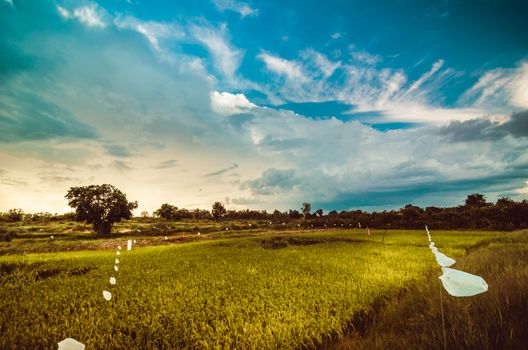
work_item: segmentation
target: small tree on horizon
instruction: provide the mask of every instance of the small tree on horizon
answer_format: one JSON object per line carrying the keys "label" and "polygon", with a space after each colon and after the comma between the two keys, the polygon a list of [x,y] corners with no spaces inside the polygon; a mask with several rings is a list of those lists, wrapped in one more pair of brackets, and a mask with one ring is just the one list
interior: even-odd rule
{"label": "small tree on horizon", "polygon": [[68,200],[68,205],[75,209],[76,221],[85,221],[93,226],[94,231],[99,234],[110,234],[113,224],[124,219],[130,219],[132,216],[132,210],[138,207],[137,201],[132,202],[128,202],[125,194],[113,186],[108,184],[94,185],[75,187],[71,187],[65,196]]}
{"label": "small tree on horizon", "polygon": [[307,202],[303,202],[301,210],[302,210],[303,215],[303,219],[306,220],[306,216],[310,214],[311,212],[311,204]]}
{"label": "small tree on horizon", "polygon": [[222,217],[227,213],[227,211],[221,202],[215,202],[212,207],[212,209],[211,213],[215,220],[219,220]]}

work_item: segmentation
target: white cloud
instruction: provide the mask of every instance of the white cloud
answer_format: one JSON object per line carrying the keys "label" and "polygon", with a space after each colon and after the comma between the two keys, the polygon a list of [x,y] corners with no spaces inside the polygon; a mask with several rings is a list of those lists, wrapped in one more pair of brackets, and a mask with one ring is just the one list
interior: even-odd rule
{"label": "white cloud", "polygon": [[511,85],[511,101],[514,106],[522,108],[528,108],[528,61],[526,61],[521,64],[516,73]]}
{"label": "white cloud", "polygon": [[477,118],[490,114],[477,106],[455,107],[441,107],[436,101],[437,88],[454,74],[451,70],[443,68],[444,60],[438,60],[432,64],[431,68],[414,81],[410,81],[403,70],[373,66],[382,59],[363,51],[354,51],[357,60],[346,64],[330,60],[324,55],[312,49],[300,51],[298,60],[290,60],[264,52],[258,55],[268,70],[276,74],[277,78],[270,87],[279,92],[279,98],[295,102],[309,102],[338,101],[351,105],[351,113],[365,113],[374,112],[371,117],[362,120],[373,123],[382,123],[401,122],[446,124],[454,120],[465,120]]}
{"label": "white cloud", "polygon": [[233,11],[239,13],[241,17],[254,16],[258,15],[258,10],[253,8],[248,4],[244,2],[233,0],[213,0],[213,2],[219,11],[224,11],[228,10]]}
{"label": "white cloud", "polygon": [[484,108],[492,108],[510,106],[516,108],[528,108],[528,61],[523,61],[515,68],[498,68],[485,72],[473,86],[467,91],[463,95],[460,100],[461,103],[470,104]]}
{"label": "white cloud", "polygon": [[323,74],[323,78],[326,79],[333,75],[334,72],[341,66],[341,62],[334,62],[330,60],[324,55],[312,49],[308,49],[300,53],[302,58],[303,57],[306,61],[310,62],[311,61],[314,66]]}
{"label": "white cloud", "polygon": [[335,40],[340,38],[343,36],[338,32],[334,33],[331,35],[331,38]]}
{"label": "white cloud", "polygon": [[248,100],[244,94],[233,94],[226,92],[220,92],[214,91],[210,93],[211,101],[211,106],[213,110],[217,113],[224,115],[229,115],[241,113],[246,112],[256,107],[256,105],[252,103]]}
{"label": "white cloud", "polygon": [[365,63],[369,65],[375,65],[380,62],[381,62],[381,58],[379,55],[375,55],[370,53],[366,51],[353,51],[351,54],[352,58],[357,61],[363,63]]}
{"label": "white cloud", "polygon": [[66,9],[58,5],[56,7],[58,12],[63,18],[68,19],[72,16],[71,15],[70,12]]}
{"label": "white cloud", "polygon": [[141,34],[144,35],[154,50],[158,52],[166,51],[161,46],[160,41],[165,40],[169,41],[181,39],[185,37],[184,31],[177,25],[173,23],[167,23],[151,21],[142,21],[134,17],[128,16],[122,16],[118,15],[114,20],[114,24],[121,29],[130,29],[136,31]]}
{"label": "white cloud", "polygon": [[194,37],[206,47],[212,56],[215,68],[219,72],[230,82],[234,82],[236,72],[240,65],[243,57],[243,52],[231,45],[226,38],[227,26],[223,25],[218,28],[214,28],[206,25],[201,26],[195,25],[190,28],[194,36]]}
{"label": "white cloud", "polygon": [[286,78],[293,81],[304,82],[308,80],[308,79],[303,72],[300,64],[296,62],[287,60],[264,52],[258,55],[258,58],[262,60],[265,64],[267,69],[277,74],[286,76]]}
{"label": "white cloud", "polygon": [[425,82],[429,79],[443,66],[444,62],[443,60],[438,60],[438,61],[434,63],[430,71],[429,71],[425,73],[409,87],[405,93],[406,94],[408,94],[416,90]]}
{"label": "white cloud", "polygon": [[73,10],[73,17],[77,18],[80,22],[90,27],[101,28],[107,27],[104,19],[104,11],[99,6],[95,4],[79,7]]}

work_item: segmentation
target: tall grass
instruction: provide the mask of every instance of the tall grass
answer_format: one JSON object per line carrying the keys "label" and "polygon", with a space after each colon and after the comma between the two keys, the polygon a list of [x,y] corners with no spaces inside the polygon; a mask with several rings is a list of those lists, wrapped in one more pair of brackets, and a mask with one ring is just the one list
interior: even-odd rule
{"label": "tall grass", "polygon": [[472,249],[468,255],[456,262],[455,268],[482,276],[490,286],[487,293],[467,298],[456,298],[448,295],[437,278],[440,274],[438,270],[406,289],[395,298],[388,300],[379,310],[358,321],[351,327],[347,335],[336,341],[326,343],[322,348],[327,349],[443,349],[442,312],[441,307],[443,302],[446,333],[446,349],[528,349],[528,231],[521,231],[479,244],[478,249]]}

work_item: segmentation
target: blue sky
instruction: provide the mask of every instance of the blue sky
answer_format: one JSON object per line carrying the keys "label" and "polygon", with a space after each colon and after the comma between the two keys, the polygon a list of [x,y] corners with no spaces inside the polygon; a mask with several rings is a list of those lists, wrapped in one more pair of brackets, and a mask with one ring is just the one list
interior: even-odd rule
{"label": "blue sky", "polygon": [[153,211],[166,201],[181,207],[209,207],[215,201],[223,201],[229,208],[296,209],[304,200],[324,209],[391,209],[410,203],[421,205],[459,205],[468,193],[482,192],[492,201],[501,196],[528,198],[528,34],[524,23],[528,5],[525,1],[263,1],[214,0],[146,1],[136,0],[82,1],[0,1],[0,210],[19,207],[29,211],[67,211],[64,195],[70,186],[111,182],[140,203],[139,210]]}

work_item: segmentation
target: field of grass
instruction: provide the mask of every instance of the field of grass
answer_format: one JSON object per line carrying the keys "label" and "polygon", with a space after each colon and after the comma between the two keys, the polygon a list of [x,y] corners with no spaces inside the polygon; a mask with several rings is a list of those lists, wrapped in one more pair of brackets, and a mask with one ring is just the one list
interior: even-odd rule
{"label": "field of grass", "polygon": [[474,273],[484,277],[489,285],[488,292],[469,298],[455,298],[447,295],[436,277],[440,274],[438,270],[434,270],[406,288],[396,297],[390,299],[376,310],[349,327],[344,336],[329,341],[321,348],[342,350],[351,349],[365,350],[380,349],[444,349],[442,319],[442,307],[445,321],[446,349],[480,349],[485,350],[508,349],[528,349],[528,250],[528,230],[518,232],[502,235],[496,239],[484,241],[471,249],[468,254],[457,261],[455,268]]}
{"label": "field of grass", "polygon": [[[121,253],[118,273],[113,270],[116,244],[125,245],[125,235],[107,239],[95,249],[69,252],[75,244],[85,244],[71,236],[57,237],[51,243],[48,237],[45,245],[55,244],[54,253],[28,254],[23,248],[34,237],[17,238],[0,246],[7,254],[0,257],[0,349],[22,349],[55,348],[57,342],[67,337],[72,337],[86,344],[88,349],[158,349],[189,348],[202,349],[219,348],[268,349],[313,348],[348,335],[350,325],[358,315],[370,313],[373,306],[397,296],[409,286],[414,285],[438,269],[423,231],[388,231],[382,245],[382,231],[367,237],[364,230],[342,230],[281,232],[265,230],[241,230],[235,234],[211,230],[210,234],[200,235],[200,240],[184,244],[144,245]],[[433,238],[443,252],[456,258],[463,256],[472,247],[483,245],[506,234],[495,232],[433,232]],[[103,289],[111,291],[114,297],[108,302],[102,298]],[[110,286],[108,280],[111,275],[116,275],[117,285]],[[139,243],[153,238],[135,236]],[[10,251],[7,245],[19,248]],[[37,251],[47,251],[44,245]]]}

